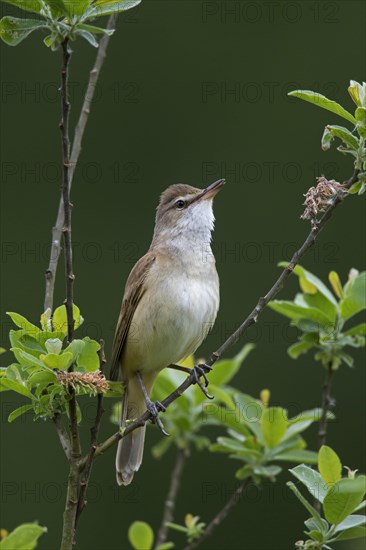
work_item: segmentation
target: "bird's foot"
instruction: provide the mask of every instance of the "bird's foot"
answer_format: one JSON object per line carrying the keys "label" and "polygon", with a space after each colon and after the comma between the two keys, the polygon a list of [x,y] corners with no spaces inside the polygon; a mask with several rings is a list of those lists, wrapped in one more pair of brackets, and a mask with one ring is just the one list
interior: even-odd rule
{"label": "bird's foot", "polygon": [[[205,364],[198,364],[200,365],[196,365],[192,370],[193,375],[194,374],[195,379],[195,383],[199,386],[201,390],[208,399],[214,399],[214,396],[210,395],[206,389],[209,383],[206,374],[212,370],[212,367],[209,366]],[[200,378],[203,377],[204,381],[204,385],[202,382]]]}
{"label": "bird's foot", "polygon": [[[189,375],[193,374],[195,379],[195,383],[199,386],[201,390],[208,399],[214,399],[214,396],[212,396],[207,392],[206,387],[208,386],[209,382],[207,378],[206,373],[210,372],[213,369],[209,365],[203,364],[196,365],[194,368],[190,368],[182,366],[176,364],[170,364],[169,368],[180,371],[188,373]],[[200,378],[203,377],[205,383],[203,384]]]}
{"label": "bird's foot", "polygon": [[166,408],[162,403],[158,401],[153,402],[151,401],[146,402],[147,408],[150,413],[152,417],[151,419],[152,423],[155,423],[164,435],[168,436],[170,435],[164,428],[164,426],[162,422],[159,417],[159,413],[161,412],[165,412]]}

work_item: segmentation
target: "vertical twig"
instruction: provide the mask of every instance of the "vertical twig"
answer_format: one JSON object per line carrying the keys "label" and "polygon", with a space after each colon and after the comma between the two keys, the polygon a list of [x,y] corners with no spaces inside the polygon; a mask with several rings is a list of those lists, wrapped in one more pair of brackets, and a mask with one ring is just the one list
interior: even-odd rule
{"label": "vertical twig", "polygon": [[70,108],[68,84],[69,70],[69,64],[71,56],[71,52],[67,38],[62,42],[63,60],[61,75],[61,106],[62,116],[60,124],[62,139],[63,167],[62,197],[64,208],[64,221],[62,231],[64,245],[66,288],[66,297],[65,302],[67,316],[68,338],[68,342],[71,343],[73,339],[74,331],[73,304],[73,285],[75,277],[73,273],[72,250],[71,223],[71,215],[72,205],[70,201],[70,184],[69,186],[70,156],[69,121]]}
{"label": "vertical twig", "polygon": [[[322,412],[321,417],[319,422],[318,433],[318,448],[320,449],[321,446],[326,444],[327,433],[328,413],[330,411],[331,401],[331,387],[334,371],[332,367],[332,362],[329,362],[326,373],[322,388],[322,403],[321,408]],[[318,499],[314,499],[314,506],[315,508],[320,514],[322,506],[321,503]]]}
{"label": "vertical twig", "polygon": [[53,421],[56,427],[57,432],[62,446],[66,456],[68,460],[70,460],[71,454],[71,443],[69,435],[66,430],[63,423],[61,414],[57,413],[53,416]]}
{"label": "vertical twig", "polygon": [[181,478],[186,457],[186,449],[178,449],[175,465],[172,472],[171,477],[170,485],[167,497],[165,501],[162,522],[157,537],[155,548],[157,548],[167,540],[167,534],[168,530],[167,523],[172,522],[174,518],[173,516],[176,500],[180,485]]}
{"label": "vertical twig", "polygon": [[[62,196],[64,207],[64,222],[62,230],[64,243],[66,288],[66,298],[65,303],[67,315],[68,335],[68,341],[72,343],[74,332],[73,303],[73,284],[74,280],[72,260],[71,215],[70,191],[69,178],[70,156],[69,121],[70,106],[68,88],[69,66],[71,54],[67,38],[62,43],[61,93],[61,109],[62,115],[60,126],[62,141],[63,163],[63,173]],[[69,388],[70,397],[69,410],[71,441],[70,467],[66,502],[61,546],[61,550],[71,550],[74,540],[74,529],[79,490],[79,476],[78,461],[81,455],[80,443],[77,422],[77,406],[74,389]]]}
{"label": "vertical twig", "polygon": [[[104,35],[100,42],[94,66],[90,73],[88,85],[84,99],[78,122],[76,126],[71,154],[69,170],[69,189],[71,189],[74,174],[80,154],[82,145],[82,141],[90,112],[96,86],[105,58],[110,36]],[[64,222],[64,208],[63,197],[61,197],[56,221],[52,231],[52,240],[49,264],[45,274],[45,291],[44,310],[49,309],[53,310],[53,300],[56,274],[61,248],[61,239]],[[114,13],[109,18],[106,29],[114,29],[117,21],[118,13]]]}
{"label": "vertical twig", "polygon": [[213,519],[208,525],[205,529],[201,536],[190,543],[183,550],[193,550],[199,546],[205,539],[212,535],[214,531],[226,518],[230,512],[238,503],[242,497],[244,492],[251,482],[251,478],[249,477],[244,480],[242,484],[238,487],[229,500],[223,508]]}
{"label": "vertical twig", "polygon": [[[95,453],[97,446],[97,437],[99,432],[102,416],[104,412],[103,403],[103,393],[98,393],[97,398],[97,406],[95,419],[90,431],[91,436],[90,439],[90,446],[86,462],[81,472],[80,490],[75,521],[75,530],[76,530],[80,517],[87,503],[85,499],[92,468]],[[106,362],[104,352],[104,340],[100,341],[101,346],[99,351],[100,371],[103,375]]]}
{"label": "vertical twig", "polygon": [[331,400],[331,386],[334,372],[331,361],[328,365],[326,374],[322,389],[322,414],[319,422],[318,437],[318,444],[319,448],[326,444],[327,430],[328,414],[330,410]]}

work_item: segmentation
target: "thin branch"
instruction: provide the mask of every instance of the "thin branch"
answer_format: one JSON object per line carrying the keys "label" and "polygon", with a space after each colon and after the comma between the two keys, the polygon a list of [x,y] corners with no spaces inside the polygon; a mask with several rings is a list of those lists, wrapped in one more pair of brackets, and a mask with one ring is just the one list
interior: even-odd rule
{"label": "thin branch", "polygon": [[208,525],[200,537],[196,539],[186,546],[183,550],[192,550],[196,548],[207,538],[212,535],[214,531],[226,518],[231,511],[241,499],[244,492],[251,482],[251,478],[249,477],[244,480],[242,484],[238,487],[224,507],[222,509],[213,519]]}
{"label": "thin branch", "polygon": [[[314,244],[319,234],[331,217],[335,209],[343,201],[344,193],[339,193],[334,199],[318,222],[313,224],[312,228],[301,247],[296,251],[287,267],[283,270],[275,283],[265,296],[260,298],[257,304],[253,310],[234,333],[223,343],[219,349],[211,354],[205,364],[208,369],[231,347],[240,339],[250,326],[255,324],[266,306],[280,291],[300,260],[305,254]],[[112,435],[97,447],[95,454],[95,458],[99,456],[112,447],[123,437],[134,430],[144,425],[152,417],[150,412],[146,411],[144,414],[121,430]],[[166,408],[188,389],[192,385],[196,383],[196,377],[192,372],[178,388],[162,401],[162,405]],[[352,184],[357,181],[359,170],[356,170],[351,178],[343,184],[345,190],[350,188]],[[82,468],[86,460],[85,458],[80,462],[79,467]]]}
{"label": "thin branch", "polygon": [[[72,343],[74,331],[73,304],[73,285],[74,279],[72,261],[71,216],[70,190],[69,181],[70,155],[69,124],[69,118],[70,108],[68,82],[71,53],[67,38],[62,43],[61,93],[61,108],[62,116],[60,126],[62,138],[63,164],[63,175],[62,196],[64,208],[64,222],[62,230],[64,244],[65,258],[66,296],[65,302],[67,315],[68,341]],[[74,527],[79,488],[79,472],[77,464],[81,454],[80,443],[77,422],[77,406],[74,389],[69,388],[70,397],[69,410],[71,441],[70,467],[66,502],[65,506],[61,550],[71,550],[74,540]]]}
{"label": "thin branch", "polygon": [[[75,531],[76,529],[81,515],[87,503],[85,498],[92,469],[94,456],[97,446],[97,439],[100,427],[102,416],[104,412],[103,403],[103,393],[98,393],[97,398],[97,408],[94,423],[90,430],[91,437],[90,438],[90,446],[88,456],[81,477],[80,490],[75,521]],[[106,362],[104,352],[104,341],[101,339],[101,346],[98,355],[99,355],[100,369],[101,373],[103,373]]]}
{"label": "thin branch", "polygon": [[53,418],[53,421],[56,427],[56,430],[58,434],[59,438],[60,441],[64,451],[67,458],[69,460],[71,456],[71,443],[69,435],[66,430],[63,423],[61,414],[57,413]]}
{"label": "thin branch", "polygon": [[[71,153],[69,171],[69,188],[71,189],[74,174],[81,151],[83,138],[91,107],[97,82],[106,56],[106,52],[110,39],[110,35],[104,35],[100,42],[94,66],[90,73],[89,80],[78,122],[75,129],[74,139]],[[63,198],[61,197],[58,210],[57,219],[52,231],[52,240],[49,264],[45,274],[45,291],[44,310],[49,309],[53,310],[53,302],[55,282],[57,267],[61,249],[61,242],[62,230],[64,223],[64,209]],[[118,14],[114,13],[109,18],[106,29],[110,30],[115,28],[117,20]]]}
{"label": "thin branch", "polygon": [[[332,362],[328,363],[327,370],[322,388],[322,407],[321,405],[322,412],[321,417],[319,422],[318,433],[318,448],[320,449],[321,446],[326,444],[327,433],[328,413],[330,409],[331,403],[331,386],[334,373],[332,366]],[[321,503],[318,499],[314,499],[314,506],[315,508],[320,514],[322,506]]]}
{"label": "thin branch", "polygon": [[181,478],[186,457],[186,449],[178,449],[175,466],[172,472],[169,490],[164,506],[163,518],[157,537],[155,548],[157,548],[161,545],[166,542],[167,538],[168,528],[167,523],[172,522],[174,518],[173,516],[176,500],[180,485]]}
{"label": "thin branch", "polygon": [[73,304],[73,288],[74,278],[72,260],[71,216],[72,206],[70,200],[69,171],[70,167],[70,154],[69,121],[70,107],[68,86],[69,68],[69,64],[71,56],[68,40],[66,38],[62,43],[63,57],[63,61],[61,73],[61,102],[62,118],[60,124],[60,128],[62,137],[63,169],[62,197],[64,208],[64,221],[62,230],[64,245],[66,288],[66,297],[65,302],[67,316],[68,338],[68,342],[72,343],[74,331]]}
{"label": "thin branch", "polygon": [[331,386],[333,378],[334,372],[332,367],[332,363],[330,362],[327,368],[327,372],[325,378],[322,389],[322,414],[319,423],[318,436],[318,440],[319,448],[326,443],[328,414],[330,409],[331,401]]}

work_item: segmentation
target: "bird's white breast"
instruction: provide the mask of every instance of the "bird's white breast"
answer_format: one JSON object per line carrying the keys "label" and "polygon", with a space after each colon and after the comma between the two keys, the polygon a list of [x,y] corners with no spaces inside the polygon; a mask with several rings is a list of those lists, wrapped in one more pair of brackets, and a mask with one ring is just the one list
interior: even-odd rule
{"label": "bird's white breast", "polygon": [[219,283],[214,260],[209,245],[204,247],[193,245],[188,249],[174,251],[175,262],[167,255],[158,256],[146,280],[146,290],[135,311],[122,360],[124,369],[131,371],[140,370],[145,373],[159,370],[194,353],[206,336],[215,321],[219,305]]}

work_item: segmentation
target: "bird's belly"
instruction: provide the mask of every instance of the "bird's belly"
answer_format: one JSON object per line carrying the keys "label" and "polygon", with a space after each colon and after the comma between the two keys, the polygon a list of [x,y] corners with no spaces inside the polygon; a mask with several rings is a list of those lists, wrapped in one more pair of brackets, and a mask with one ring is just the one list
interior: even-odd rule
{"label": "bird's belly", "polygon": [[127,373],[139,370],[146,373],[160,370],[170,364],[175,363],[193,353],[203,341],[215,320],[219,304],[219,294],[218,281],[215,273],[215,278],[211,281],[196,279],[187,284],[187,278],[183,276],[179,279],[167,279],[159,283],[151,294],[149,301],[145,294],[136,309],[125,347],[122,359],[122,367]]}

